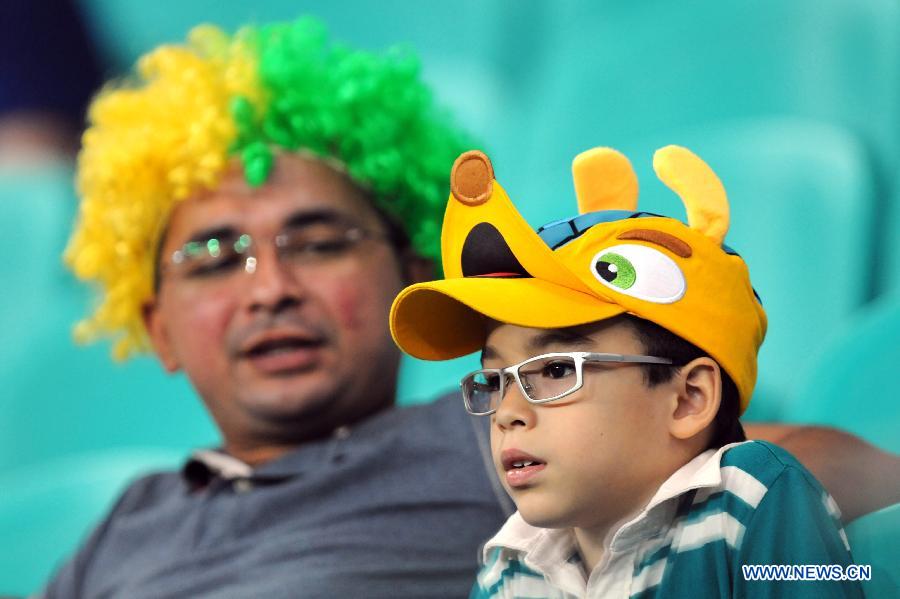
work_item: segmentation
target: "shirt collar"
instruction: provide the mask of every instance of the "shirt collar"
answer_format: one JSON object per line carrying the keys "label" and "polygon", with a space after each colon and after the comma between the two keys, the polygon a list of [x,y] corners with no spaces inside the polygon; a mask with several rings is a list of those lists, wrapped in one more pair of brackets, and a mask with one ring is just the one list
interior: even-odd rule
{"label": "shirt collar", "polygon": [[[730,444],[718,449],[712,449],[705,451],[677,470],[661,485],[645,507],[632,517],[624,519],[620,524],[612,528],[606,538],[606,547],[615,551],[626,551],[658,532],[663,523],[673,517],[680,497],[695,489],[720,486],[722,482],[720,464],[723,453],[735,444]],[[576,547],[574,535],[571,529],[551,529],[536,527],[526,523],[517,510],[497,534],[484,545],[483,558],[487,562],[491,552],[498,548],[511,552],[531,566],[544,571],[563,560],[568,560]]]}
{"label": "shirt collar", "polygon": [[193,488],[204,488],[214,476],[228,481],[245,478],[261,482],[275,482],[329,467],[335,462],[343,458],[344,454],[382,441],[403,428],[395,425],[394,421],[405,417],[404,410],[392,406],[351,426],[344,425],[337,428],[327,437],[305,443],[283,456],[254,468],[220,449],[208,449],[195,451],[182,468],[181,473],[186,483]]}

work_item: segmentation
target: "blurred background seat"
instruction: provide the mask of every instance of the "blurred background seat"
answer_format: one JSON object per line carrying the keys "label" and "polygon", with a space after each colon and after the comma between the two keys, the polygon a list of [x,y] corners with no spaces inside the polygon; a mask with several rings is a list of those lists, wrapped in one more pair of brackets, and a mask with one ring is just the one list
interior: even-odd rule
{"label": "blurred background seat", "polygon": [[900,542],[900,502],[856,520],[845,528],[855,563],[860,564],[871,565],[871,580],[862,583],[866,599],[895,599],[900,591]]}
{"label": "blurred background seat", "polygon": [[897,376],[900,359],[900,296],[888,296],[841,321],[838,329],[823,336],[822,343],[814,354],[809,368],[799,373],[797,390],[789,399],[782,415],[784,421],[835,426],[856,434],[891,452],[900,453],[900,407]]}
{"label": "blurred background seat", "polygon": [[759,116],[793,116],[832,123],[853,132],[872,153],[879,185],[889,192],[900,165],[900,8],[894,0],[798,0],[788,3],[772,0],[721,3],[713,0],[692,0],[676,3],[654,0],[638,4],[616,0],[608,2],[562,2],[547,21],[543,42],[546,52],[533,76],[530,96],[534,117],[520,132],[520,146],[534,150],[521,175],[527,176],[541,168],[556,174],[536,191],[548,198],[570,185],[567,163],[571,156],[598,143],[622,148],[662,131],[691,128],[697,130],[726,121]]}
{"label": "blurred background seat", "polygon": [[5,231],[4,258],[0,263],[4,290],[0,297],[0,316],[5,343],[0,348],[0,472],[79,452],[131,445],[153,445],[186,451],[195,446],[215,443],[217,436],[208,417],[183,378],[166,376],[153,358],[143,357],[120,365],[111,360],[107,344],[79,347],[72,341],[72,325],[87,312],[88,295],[63,266],[61,257],[75,209],[71,166],[51,164],[0,177],[0,213]]}

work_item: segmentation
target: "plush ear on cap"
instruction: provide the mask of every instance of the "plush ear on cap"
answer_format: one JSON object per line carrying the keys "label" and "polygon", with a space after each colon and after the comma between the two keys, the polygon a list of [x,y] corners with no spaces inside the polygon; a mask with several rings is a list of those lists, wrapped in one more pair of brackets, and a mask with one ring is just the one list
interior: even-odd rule
{"label": "plush ear on cap", "polygon": [[610,148],[599,147],[588,150],[575,157],[572,167],[579,214],[603,210],[636,210],[638,197],[638,182],[629,160],[622,154]]}
{"label": "plush ear on cap", "polygon": [[456,199],[464,204],[475,206],[483,203],[492,195],[494,174],[490,159],[483,152],[476,150],[470,150],[460,155],[455,161],[451,170],[451,193]]}
{"label": "plush ear on cap", "polygon": [[729,228],[729,207],[725,190],[720,180],[706,163],[687,149],[679,146],[671,145],[658,150],[654,155],[653,165],[659,179],[677,194],[682,200],[686,208],[689,226],[714,240],[717,244],[721,245]]}

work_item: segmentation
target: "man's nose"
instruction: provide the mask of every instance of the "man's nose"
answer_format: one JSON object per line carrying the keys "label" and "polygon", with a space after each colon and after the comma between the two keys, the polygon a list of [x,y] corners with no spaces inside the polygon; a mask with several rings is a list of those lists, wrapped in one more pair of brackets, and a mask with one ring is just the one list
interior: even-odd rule
{"label": "man's nose", "polygon": [[504,395],[495,413],[495,423],[502,431],[518,427],[530,428],[535,425],[536,416],[534,407],[523,395],[519,385],[512,379],[506,386]]}
{"label": "man's nose", "polygon": [[243,278],[241,284],[246,286],[246,295],[248,307],[251,311],[262,310],[269,310],[276,311],[287,305],[292,305],[302,302],[306,295],[305,288],[297,272],[288,264],[281,261],[275,248],[270,246],[257,249],[254,256],[248,257],[249,274]]}

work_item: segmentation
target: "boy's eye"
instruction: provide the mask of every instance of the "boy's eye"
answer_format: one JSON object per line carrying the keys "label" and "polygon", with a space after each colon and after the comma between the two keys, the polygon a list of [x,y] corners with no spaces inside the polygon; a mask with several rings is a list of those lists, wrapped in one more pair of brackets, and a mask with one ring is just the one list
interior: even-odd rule
{"label": "boy's eye", "polygon": [[686,290],[686,283],[683,273],[674,260],[662,252],[646,246],[634,244],[624,244],[604,249],[595,255],[591,263],[592,274],[604,285],[617,292],[655,303],[672,303],[682,298]]}
{"label": "boy's eye", "polygon": [[474,377],[473,384],[474,391],[492,393],[498,391],[500,387],[500,376],[495,373],[479,373]]}
{"label": "boy's eye", "polygon": [[544,365],[542,372],[543,376],[554,379],[558,379],[574,375],[575,373],[575,366],[570,362],[551,362]]}

